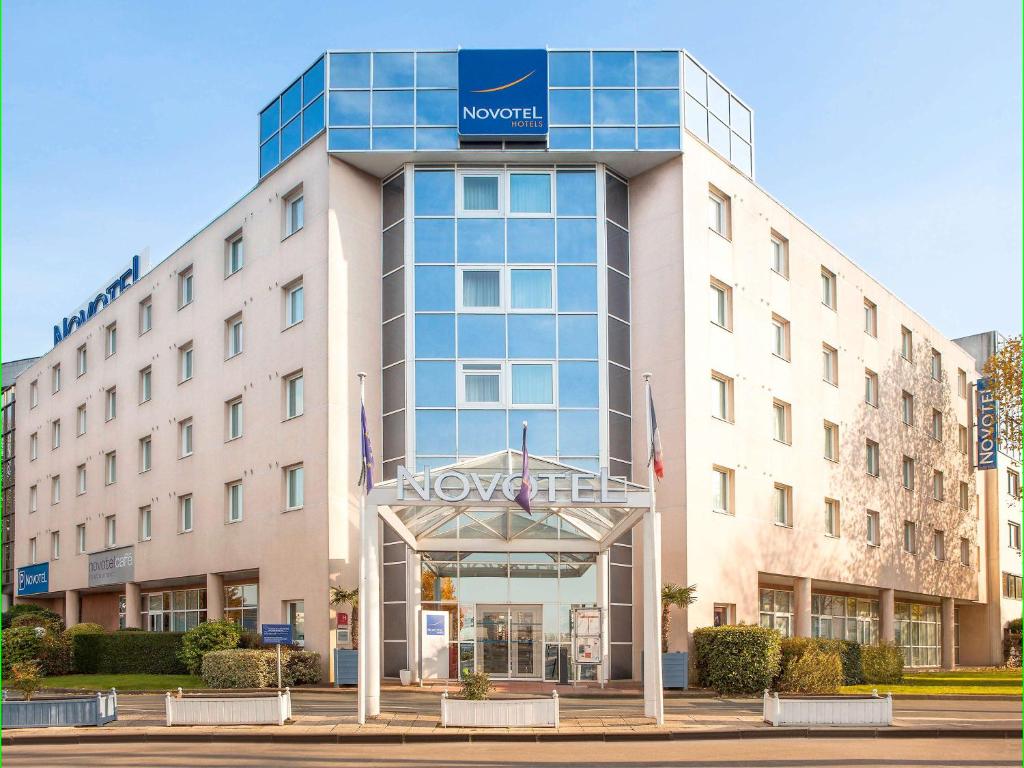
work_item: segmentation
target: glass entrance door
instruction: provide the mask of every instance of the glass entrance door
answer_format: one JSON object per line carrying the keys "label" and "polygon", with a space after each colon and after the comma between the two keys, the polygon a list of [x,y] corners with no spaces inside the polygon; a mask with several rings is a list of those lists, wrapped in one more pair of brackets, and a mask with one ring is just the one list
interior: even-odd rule
{"label": "glass entrance door", "polygon": [[478,606],[477,612],[476,635],[477,669],[492,676],[503,677],[508,676],[509,656],[509,627],[507,606]]}
{"label": "glass entrance door", "polygon": [[478,605],[476,628],[476,668],[495,678],[541,678],[543,673],[543,611],[541,606],[521,605]]}
{"label": "glass entrance door", "polygon": [[542,610],[540,606],[514,606],[510,606],[512,638],[512,655],[510,667],[510,678],[538,678],[542,676],[543,641]]}

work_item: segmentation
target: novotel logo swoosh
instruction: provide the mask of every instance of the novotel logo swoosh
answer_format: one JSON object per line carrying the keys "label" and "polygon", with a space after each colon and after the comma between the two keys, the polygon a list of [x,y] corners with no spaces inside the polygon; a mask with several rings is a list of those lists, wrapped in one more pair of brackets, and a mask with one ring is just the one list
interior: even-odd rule
{"label": "novotel logo swoosh", "polygon": [[535,69],[525,75],[506,84],[491,88],[485,89],[473,90],[472,93],[491,93],[501,91],[510,88],[523,82],[536,73]]}

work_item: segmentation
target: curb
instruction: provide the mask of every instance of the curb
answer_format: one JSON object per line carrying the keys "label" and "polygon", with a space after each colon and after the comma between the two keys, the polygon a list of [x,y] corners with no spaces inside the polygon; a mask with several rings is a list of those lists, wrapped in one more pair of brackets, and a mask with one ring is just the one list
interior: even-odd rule
{"label": "curb", "polygon": [[634,731],[582,733],[578,732],[530,733],[472,733],[455,731],[435,734],[387,733],[318,734],[314,733],[195,733],[176,728],[139,733],[93,732],[97,734],[3,736],[1,746],[113,743],[215,743],[219,742],[345,744],[401,744],[515,742],[521,743],[572,742],[677,741],[794,738],[931,738],[1020,740],[1022,732],[1014,729],[968,728],[809,728],[766,727],[745,729],[638,732]]}

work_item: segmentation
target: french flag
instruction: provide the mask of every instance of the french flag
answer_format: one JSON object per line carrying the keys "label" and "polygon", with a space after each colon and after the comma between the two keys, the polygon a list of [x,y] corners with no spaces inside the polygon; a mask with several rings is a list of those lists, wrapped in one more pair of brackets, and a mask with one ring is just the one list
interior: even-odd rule
{"label": "french flag", "polygon": [[648,393],[651,423],[651,438],[649,464],[653,462],[654,473],[658,480],[662,479],[664,475],[663,451],[660,433],[657,421],[653,398],[650,388],[648,388]]}

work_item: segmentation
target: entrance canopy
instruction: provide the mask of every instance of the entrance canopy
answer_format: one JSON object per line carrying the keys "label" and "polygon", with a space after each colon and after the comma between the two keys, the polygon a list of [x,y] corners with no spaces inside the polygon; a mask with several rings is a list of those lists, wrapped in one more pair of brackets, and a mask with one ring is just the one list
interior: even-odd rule
{"label": "entrance canopy", "polygon": [[530,457],[531,511],[526,513],[514,500],[521,484],[522,452],[507,450],[414,474],[400,467],[398,478],[376,485],[366,500],[409,546],[416,550],[482,550],[498,548],[510,551],[538,549],[542,541],[556,541],[562,551],[603,551],[638,523],[652,502],[648,489],[620,478],[610,477],[606,469],[596,473],[553,461]]}

